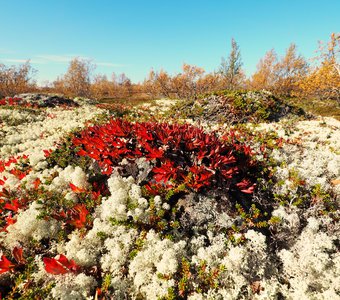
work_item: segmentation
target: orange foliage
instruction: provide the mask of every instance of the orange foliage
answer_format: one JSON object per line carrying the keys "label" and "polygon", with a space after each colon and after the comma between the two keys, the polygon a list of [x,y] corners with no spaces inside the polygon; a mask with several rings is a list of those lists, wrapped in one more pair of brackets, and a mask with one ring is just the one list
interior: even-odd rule
{"label": "orange foliage", "polygon": [[73,96],[88,97],[92,94],[90,93],[91,83],[91,74],[95,66],[88,60],[78,58],[74,58],[70,63],[68,69],[66,73],[62,78],[58,78],[54,83],[54,87],[57,91],[62,93],[66,95]]}
{"label": "orange foliage", "polygon": [[250,83],[250,85],[253,89],[258,90],[264,89],[267,90],[272,90],[274,86],[276,78],[275,73],[275,67],[277,63],[277,55],[274,49],[272,49],[266,53],[264,57],[260,59],[259,63],[257,65],[257,70],[252,76]]}
{"label": "orange foliage", "polygon": [[287,50],[285,55],[275,66],[276,80],[274,86],[274,90],[278,95],[287,96],[292,96],[297,93],[298,87],[298,81],[306,76],[308,69],[308,65],[305,59],[301,55],[297,55],[296,50],[296,45],[292,43]]}
{"label": "orange foliage", "polygon": [[13,96],[17,94],[36,90],[36,83],[32,80],[32,76],[35,72],[35,71],[30,64],[28,60],[27,62],[16,67],[12,66],[8,67],[0,63],[0,97],[9,96]]}
{"label": "orange foliage", "polygon": [[322,65],[317,67],[305,78],[298,83],[301,89],[301,95],[305,96],[309,96],[316,97],[320,99],[335,99],[340,101],[340,77],[333,64],[328,61],[326,61],[321,64]]}
{"label": "orange foliage", "polygon": [[264,58],[261,59],[257,66],[257,70],[252,77],[250,82],[250,86],[255,89],[263,89],[272,91],[277,94],[283,96],[291,96],[298,91],[298,82],[307,75],[308,67],[306,60],[301,55],[297,55],[296,50],[296,45],[292,43],[287,50],[285,56],[278,60],[274,49],[267,52]]}
{"label": "orange foliage", "polygon": [[299,82],[299,86],[301,90],[301,95],[306,97],[310,96],[319,98],[320,99],[336,99],[340,105],[340,70],[338,58],[338,54],[340,53],[340,34],[332,33],[330,40],[327,48],[320,43],[319,50],[320,54],[318,58],[320,60],[321,58],[321,64],[310,71],[308,75]]}
{"label": "orange foliage", "polygon": [[221,88],[222,77],[220,75],[212,73],[206,75],[204,69],[193,65],[186,64],[184,63],[182,67],[182,73],[171,76],[163,70],[159,72],[155,72],[151,70],[148,77],[143,84],[147,92],[154,97],[161,97],[185,99],[196,99],[200,94],[216,90]]}

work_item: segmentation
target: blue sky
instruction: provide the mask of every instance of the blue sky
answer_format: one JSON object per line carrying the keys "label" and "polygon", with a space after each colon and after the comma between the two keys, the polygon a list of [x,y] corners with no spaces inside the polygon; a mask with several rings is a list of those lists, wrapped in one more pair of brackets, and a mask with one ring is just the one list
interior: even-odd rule
{"label": "blue sky", "polygon": [[222,56],[227,57],[230,50],[230,41],[233,36],[240,46],[243,63],[247,74],[254,72],[258,60],[272,47],[282,56],[291,42],[297,43],[299,53],[307,57],[314,56],[318,40],[328,41],[331,32],[340,32],[340,0],[317,1],[313,0],[242,0],[237,1],[219,0],[202,1],[198,0],[151,0],[147,1],[127,0],[104,0],[80,1],[74,0],[36,1],[0,0],[0,62],[10,66],[31,58],[32,66],[38,70],[36,78],[40,84],[44,80],[52,80],[66,72],[69,60],[76,56],[91,59],[97,66],[95,73],[124,73],[135,82],[141,81],[147,75],[151,68],[158,70],[162,68],[172,73],[179,72],[184,62],[202,67],[208,72],[218,69]]}

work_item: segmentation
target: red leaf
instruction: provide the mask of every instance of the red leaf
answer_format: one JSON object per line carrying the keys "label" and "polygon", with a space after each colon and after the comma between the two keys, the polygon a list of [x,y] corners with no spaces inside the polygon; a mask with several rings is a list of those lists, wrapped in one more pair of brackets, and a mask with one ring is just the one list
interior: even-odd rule
{"label": "red leaf", "polygon": [[160,194],[160,190],[161,190],[163,186],[160,184],[155,184],[153,185],[148,184],[144,185],[144,186],[151,195],[158,195]]}
{"label": "red leaf", "polygon": [[7,229],[8,226],[16,223],[16,220],[12,218],[12,215],[9,215],[9,216],[5,218],[6,224],[1,231],[5,231],[6,233]]}
{"label": "red leaf", "polygon": [[4,209],[10,210],[15,212],[19,211],[17,210],[23,207],[19,202],[18,199],[15,199],[10,202],[12,203],[7,203],[4,205]]}
{"label": "red leaf", "polygon": [[145,156],[149,159],[163,158],[164,152],[161,148],[153,148],[147,143],[143,143],[145,142],[141,143],[143,148],[148,152]]}
{"label": "red leaf", "polygon": [[16,261],[20,264],[20,263],[24,263],[26,262],[24,258],[23,257],[23,249],[18,247],[15,247],[13,250],[13,256]]}
{"label": "red leaf", "polygon": [[48,150],[43,150],[44,154],[44,155],[46,158],[49,157],[52,152],[52,150],[50,149]]}
{"label": "red leaf", "polygon": [[190,168],[190,172],[192,172],[193,176],[193,178],[186,184],[191,187],[197,191],[201,188],[205,186],[209,186],[210,184],[210,179],[213,175],[212,171],[206,169],[205,167],[201,166],[193,166]]}
{"label": "red leaf", "polygon": [[86,189],[82,188],[80,188],[71,183],[69,183],[69,185],[73,192],[74,191],[76,193],[81,193],[86,191]]}
{"label": "red leaf", "polygon": [[35,191],[36,190],[37,190],[41,183],[41,180],[38,178],[36,178],[33,183]]}
{"label": "red leaf", "polygon": [[232,167],[234,168],[230,168],[227,170],[222,170],[221,172],[226,179],[229,179],[233,177],[233,175],[238,173],[238,167]]}
{"label": "red leaf", "polygon": [[78,272],[80,268],[74,261],[75,260],[69,260],[62,254],[60,254],[58,259],[45,257],[43,259],[45,266],[45,270],[49,273],[56,275],[63,274],[70,272]]}
{"label": "red leaf", "polygon": [[12,157],[13,158],[10,158],[6,163],[5,161],[5,166],[7,166],[7,167],[11,165],[13,163],[17,164],[15,163],[17,163],[17,159],[16,159]]}
{"label": "red leaf", "polygon": [[99,288],[97,288],[96,291],[96,296],[100,296],[102,293],[101,289]]}
{"label": "red leaf", "polygon": [[136,130],[137,135],[143,139],[141,140],[147,140],[145,141],[152,140],[153,140],[153,136],[152,135],[147,129],[147,128],[140,124],[139,124],[138,128]]}
{"label": "red leaf", "polygon": [[4,188],[2,188],[2,191],[0,193],[0,197],[9,198],[10,196],[10,194],[8,190]]}
{"label": "red leaf", "polygon": [[247,194],[251,194],[253,193],[256,186],[256,184],[251,183],[249,179],[243,179],[242,181],[236,184],[236,185],[240,190],[242,192]]}
{"label": "red leaf", "polygon": [[46,272],[56,275],[63,274],[67,273],[68,271],[66,268],[55,259],[54,258],[50,258],[44,257],[43,260],[45,267]]}
{"label": "red leaf", "polygon": [[282,137],[276,140],[277,147],[278,146],[280,148],[282,148],[283,144],[284,141]]}
{"label": "red leaf", "polygon": [[14,268],[15,266],[12,262],[7,259],[5,255],[2,255],[0,262],[0,274],[3,273],[7,272]]}
{"label": "red leaf", "polygon": [[87,216],[89,213],[84,204],[77,204],[76,206],[71,209],[68,213],[71,219],[66,222],[76,227],[77,228],[82,228],[86,225],[87,221]]}
{"label": "red leaf", "polygon": [[69,270],[73,272],[77,272],[80,268],[75,262],[74,260],[69,260],[62,254],[60,254],[59,257],[58,261]]}
{"label": "red leaf", "polygon": [[65,220],[65,219],[67,216],[65,212],[66,211],[62,211],[52,214],[52,217],[57,220]]}
{"label": "red leaf", "polygon": [[162,167],[155,167],[153,168],[154,178],[157,182],[161,182],[162,181],[166,183],[167,182],[171,179],[176,179],[177,177],[177,168],[174,167],[174,163],[171,161],[167,161],[160,166]]}
{"label": "red leaf", "polygon": [[77,153],[77,155],[82,156],[87,156],[87,152],[82,149],[80,149]]}

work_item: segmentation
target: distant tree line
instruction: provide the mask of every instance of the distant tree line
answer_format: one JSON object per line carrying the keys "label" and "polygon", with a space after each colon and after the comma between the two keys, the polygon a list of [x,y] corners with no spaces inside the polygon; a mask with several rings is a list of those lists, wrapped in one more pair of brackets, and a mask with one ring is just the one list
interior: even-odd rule
{"label": "distant tree line", "polygon": [[37,90],[64,94],[68,96],[76,96],[89,97],[97,99],[110,98],[118,99],[137,98],[152,98],[165,97],[170,98],[193,99],[204,93],[225,89],[238,89],[267,90],[284,97],[312,97],[322,99],[336,99],[340,102],[340,69],[339,65],[340,45],[340,34],[332,33],[327,44],[320,43],[317,56],[313,62],[309,62],[301,55],[297,53],[297,48],[295,44],[290,44],[283,57],[278,57],[274,49],[269,50],[258,63],[255,73],[247,79],[244,72],[240,48],[234,39],[231,40],[231,50],[227,58],[222,58],[221,64],[217,71],[207,74],[204,69],[193,65],[183,64],[181,73],[171,75],[163,70],[157,71],[151,70],[147,77],[142,83],[134,84],[124,73],[119,75],[113,73],[111,78],[100,74],[94,74],[95,66],[88,60],[76,58],[70,62],[67,72],[48,86],[38,88],[36,84],[32,79],[35,72],[29,62],[16,67],[10,67],[0,64],[0,96],[9,96],[19,93]]}

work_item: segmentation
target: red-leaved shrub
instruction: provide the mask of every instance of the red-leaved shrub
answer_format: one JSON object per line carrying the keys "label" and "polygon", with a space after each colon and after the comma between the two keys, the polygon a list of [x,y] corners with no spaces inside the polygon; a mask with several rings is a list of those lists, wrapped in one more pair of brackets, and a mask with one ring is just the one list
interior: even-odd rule
{"label": "red-leaved shrub", "polygon": [[90,157],[97,162],[103,174],[110,175],[115,167],[124,159],[132,163],[138,158],[144,157],[151,162],[153,167],[148,176],[148,183],[146,184],[149,188],[157,186],[172,188],[184,184],[186,188],[196,191],[204,191],[217,188],[229,190],[236,190],[249,194],[253,192],[255,185],[255,178],[251,174],[255,165],[250,148],[238,142],[232,137],[222,139],[215,133],[205,133],[202,129],[189,125],[183,125],[151,122],[141,123],[134,123],[118,119],[111,119],[107,124],[89,127],[73,138],[73,144],[78,148],[77,155]]}

